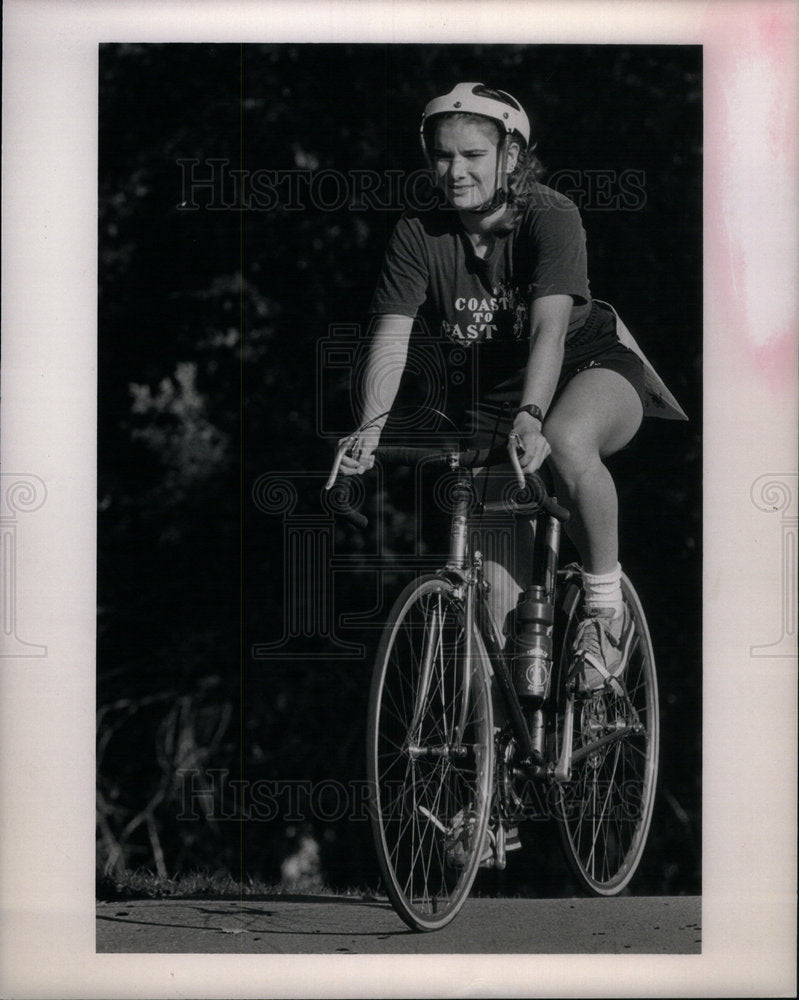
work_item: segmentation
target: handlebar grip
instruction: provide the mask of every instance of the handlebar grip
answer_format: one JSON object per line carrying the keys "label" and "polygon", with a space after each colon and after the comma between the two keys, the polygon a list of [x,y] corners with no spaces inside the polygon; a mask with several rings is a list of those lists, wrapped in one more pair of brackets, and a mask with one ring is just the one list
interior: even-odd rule
{"label": "handlebar grip", "polygon": [[346,521],[359,530],[364,530],[368,525],[368,518],[359,511],[353,508],[347,509],[349,510],[342,511],[341,515]]}
{"label": "handlebar grip", "polygon": [[542,506],[546,512],[558,519],[561,523],[565,524],[570,518],[570,512],[549,496],[543,502]]}
{"label": "handlebar grip", "polygon": [[528,494],[533,503],[537,504],[549,514],[565,524],[570,518],[570,512],[549,495],[547,488],[540,474],[536,472],[532,473],[524,474],[525,486],[523,493]]}
{"label": "handlebar grip", "polygon": [[368,525],[368,517],[352,506],[352,499],[353,477],[345,476],[339,476],[335,485],[337,493],[336,516],[340,517],[359,530],[365,529]]}
{"label": "handlebar grip", "polygon": [[547,491],[541,476],[535,473],[524,473],[524,487],[520,489],[515,498],[519,503],[533,503],[543,507],[544,502],[548,497]]}
{"label": "handlebar grip", "polygon": [[523,492],[528,494],[533,503],[537,504],[545,511],[556,518],[562,523],[567,523],[570,517],[570,512],[562,506],[548,492],[540,473],[525,473],[525,488]]}

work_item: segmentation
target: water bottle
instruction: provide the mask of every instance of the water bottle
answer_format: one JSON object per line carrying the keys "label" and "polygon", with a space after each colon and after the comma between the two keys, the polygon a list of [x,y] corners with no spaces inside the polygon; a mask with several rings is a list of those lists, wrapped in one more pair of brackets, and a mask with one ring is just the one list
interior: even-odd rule
{"label": "water bottle", "polygon": [[516,608],[515,635],[512,662],[512,670],[514,686],[519,697],[525,699],[533,698],[544,699],[548,696],[551,678],[553,607],[546,599],[544,587],[534,586],[527,589],[520,597]]}

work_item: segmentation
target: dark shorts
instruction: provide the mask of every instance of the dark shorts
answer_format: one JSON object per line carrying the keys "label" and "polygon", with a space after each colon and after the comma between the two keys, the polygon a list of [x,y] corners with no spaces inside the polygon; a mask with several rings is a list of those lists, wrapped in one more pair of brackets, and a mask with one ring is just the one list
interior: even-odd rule
{"label": "dark shorts", "polygon": [[[619,373],[632,385],[644,406],[646,401],[643,363],[635,352],[621,344],[616,333],[616,316],[608,306],[594,301],[587,322],[567,340],[562,369],[551,405],[554,405],[568,383],[581,372],[596,368],[608,369]],[[522,370],[513,378],[485,392],[478,406],[467,413],[468,432],[478,446],[488,446],[494,434],[505,435],[510,431],[513,411],[520,403],[524,374]]]}

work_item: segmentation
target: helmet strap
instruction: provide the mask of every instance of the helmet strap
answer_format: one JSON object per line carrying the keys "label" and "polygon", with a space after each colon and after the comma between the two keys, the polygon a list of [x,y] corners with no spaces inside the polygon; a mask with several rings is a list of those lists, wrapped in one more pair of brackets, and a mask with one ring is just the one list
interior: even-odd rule
{"label": "helmet strap", "polygon": [[497,147],[496,178],[495,191],[492,198],[479,207],[470,210],[471,214],[480,215],[487,214],[502,206],[507,200],[508,192],[506,186],[507,175],[506,164],[506,153],[509,146],[508,137],[505,133]]}

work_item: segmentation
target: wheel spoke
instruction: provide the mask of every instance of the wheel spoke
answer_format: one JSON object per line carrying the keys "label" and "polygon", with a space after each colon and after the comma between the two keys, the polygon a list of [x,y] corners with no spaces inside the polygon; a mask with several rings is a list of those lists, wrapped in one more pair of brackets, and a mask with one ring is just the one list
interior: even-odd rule
{"label": "wheel spoke", "polygon": [[[473,662],[471,684],[465,684],[463,603],[453,598],[448,587],[438,580],[428,580],[414,589],[408,588],[392,612],[380,648],[370,704],[370,770],[376,797],[372,818],[378,857],[391,901],[405,921],[417,929],[432,929],[449,922],[465,901],[478,866],[477,841],[482,839],[490,807],[493,728],[487,676],[481,661]],[[458,719],[466,719],[466,729],[456,744]],[[470,690],[468,706],[463,707],[464,690]],[[461,828],[452,827],[460,814]],[[425,661],[430,669],[424,677]]]}
{"label": "wheel spoke", "polygon": [[[625,693],[600,692],[577,702],[572,746],[573,762],[572,782],[567,796],[565,788],[561,794],[560,825],[566,852],[578,877],[590,891],[605,895],[617,894],[629,883],[642,857],[651,818],[657,771],[658,720],[656,675],[651,642],[638,598],[625,578],[624,593],[633,614],[636,635],[623,680]],[[564,650],[571,647],[571,625],[564,640]],[[561,674],[568,670],[568,656],[563,656]]]}

